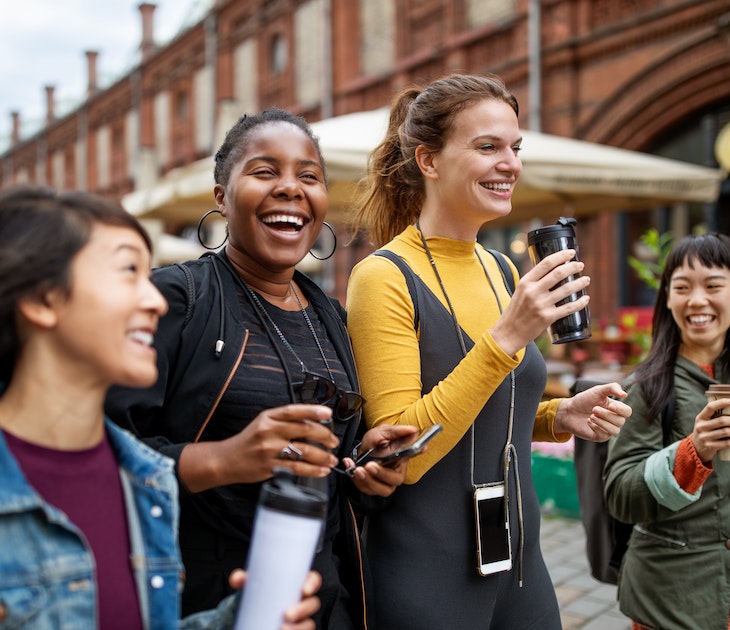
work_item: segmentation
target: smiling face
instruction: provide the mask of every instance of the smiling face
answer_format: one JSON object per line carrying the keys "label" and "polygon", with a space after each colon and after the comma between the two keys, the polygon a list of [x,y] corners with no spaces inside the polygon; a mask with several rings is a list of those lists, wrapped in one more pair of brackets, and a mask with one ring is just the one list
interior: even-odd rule
{"label": "smiling face", "polygon": [[65,294],[60,289],[52,290],[47,299],[55,314],[55,326],[51,329],[53,348],[63,359],[66,373],[82,382],[87,379],[105,387],[115,384],[133,387],[148,387],[157,379],[156,353],[152,346],[153,337],[160,317],[167,311],[167,302],[150,281],[150,256],[148,248],[138,233],[126,227],[97,224],[92,229],[88,243],[76,254],[71,263],[70,294]]}
{"label": "smiling face", "polygon": [[484,99],[458,113],[455,117],[443,149],[436,154],[419,156],[419,163],[426,179],[426,199],[423,212],[439,214],[438,223],[451,225],[451,233],[442,235],[471,240],[484,222],[509,214],[514,187],[522,171],[522,165],[518,155],[522,142],[516,112],[502,100]]}
{"label": "smiling face", "polygon": [[324,171],[316,148],[309,137],[299,128],[289,122],[267,122],[252,129],[248,136],[246,151],[233,166],[227,186],[217,185],[215,189],[216,200],[219,208],[228,221],[229,233],[228,255],[238,267],[259,276],[267,276],[293,272],[294,266],[303,259],[316,240],[327,212],[328,202]]}
{"label": "smiling face", "polygon": [[684,263],[675,269],[670,278],[667,295],[667,306],[680,331],[681,339],[680,354],[700,364],[711,364],[720,355],[724,348],[726,334],[730,325],[730,269],[723,267],[705,267],[696,259],[691,267],[685,258]]}

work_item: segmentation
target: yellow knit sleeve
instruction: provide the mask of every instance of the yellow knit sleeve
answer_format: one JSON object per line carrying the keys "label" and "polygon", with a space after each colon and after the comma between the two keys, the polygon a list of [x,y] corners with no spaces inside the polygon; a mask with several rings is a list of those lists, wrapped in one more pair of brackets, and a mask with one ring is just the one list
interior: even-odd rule
{"label": "yellow knit sleeve", "polygon": [[553,426],[557,409],[564,398],[556,398],[541,403],[538,407],[535,423],[533,430],[532,442],[567,442],[573,434],[563,432],[555,434]]}
{"label": "yellow knit sleeve", "polygon": [[385,423],[397,425],[413,425],[424,428],[440,422],[444,430],[429,446],[427,452],[409,461],[406,483],[414,483],[458,443],[495,390],[507,375],[519,363],[516,359],[505,354],[486,332],[477,339],[474,346],[454,370],[425,396],[421,395],[420,353],[417,333],[414,329],[414,310],[405,279],[399,269],[389,260],[376,256],[370,256],[356,265],[349,280],[347,296],[348,327],[352,341],[362,392],[366,401],[364,409],[366,424],[370,427]]}

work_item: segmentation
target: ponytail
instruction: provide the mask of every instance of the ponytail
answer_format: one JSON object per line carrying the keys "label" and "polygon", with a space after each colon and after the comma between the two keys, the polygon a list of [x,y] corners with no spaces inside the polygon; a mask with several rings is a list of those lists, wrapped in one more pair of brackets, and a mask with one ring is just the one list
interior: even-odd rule
{"label": "ponytail", "polygon": [[434,81],[425,88],[411,87],[404,89],[396,98],[391,107],[388,127],[385,138],[370,154],[364,192],[361,198],[353,220],[354,233],[365,227],[374,244],[379,247],[390,241],[418,218],[425,199],[425,180],[415,158],[416,149],[420,146],[432,154],[442,150],[456,115],[467,107],[484,100],[498,100],[506,103],[518,114],[517,101],[497,75],[466,75],[454,74]]}
{"label": "ponytail", "polygon": [[402,91],[395,100],[391,108],[388,126],[384,140],[369,154],[365,190],[358,205],[354,220],[354,231],[366,228],[373,243],[377,246],[385,244],[417,219],[424,196],[424,184],[422,175],[414,159],[414,153],[405,156],[401,137],[402,131],[410,106],[421,92],[418,88],[411,87]]}

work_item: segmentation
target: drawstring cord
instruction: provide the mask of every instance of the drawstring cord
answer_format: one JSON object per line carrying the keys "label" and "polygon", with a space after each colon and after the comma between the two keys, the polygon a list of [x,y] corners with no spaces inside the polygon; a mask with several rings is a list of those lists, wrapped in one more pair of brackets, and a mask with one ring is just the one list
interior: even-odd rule
{"label": "drawstring cord", "polygon": [[220,357],[224,348],[225,344],[224,340],[225,336],[224,332],[225,330],[224,303],[224,294],[221,277],[215,263],[215,257],[213,257],[213,268],[219,289],[219,303],[220,309],[219,332],[219,337],[215,344],[214,353],[216,357]]}

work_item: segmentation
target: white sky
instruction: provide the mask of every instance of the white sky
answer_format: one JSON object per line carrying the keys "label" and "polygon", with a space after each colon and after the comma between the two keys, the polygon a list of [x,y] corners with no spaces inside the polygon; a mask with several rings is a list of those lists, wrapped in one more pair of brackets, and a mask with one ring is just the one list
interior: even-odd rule
{"label": "white sky", "polygon": [[[85,50],[99,51],[97,62],[97,79],[100,87],[106,87],[128,71],[136,63],[141,37],[141,18],[138,6],[142,0],[0,0],[0,153],[7,148],[12,128],[11,111],[20,111],[23,132],[32,132],[42,126],[46,112],[46,85],[55,85],[55,114],[60,117],[78,106],[84,99],[88,81]],[[154,16],[154,38],[159,45],[168,42],[184,27],[198,20],[211,4],[210,0],[149,0],[156,5]]]}

